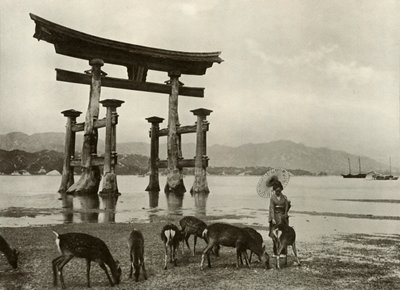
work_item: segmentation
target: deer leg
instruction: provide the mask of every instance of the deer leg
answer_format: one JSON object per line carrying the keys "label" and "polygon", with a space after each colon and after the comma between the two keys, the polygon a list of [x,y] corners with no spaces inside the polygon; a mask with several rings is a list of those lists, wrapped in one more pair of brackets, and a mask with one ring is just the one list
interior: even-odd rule
{"label": "deer leg", "polygon": [[90,275],[91,261],[88,259],[86,259],[87,265],[87,285],[89,289],[91,287],[90,282]]}
{"label": "deer leg", "polygon": [[57,286],[58,275],[57,270],[57,264],[65,257],[62,255],[52,260],[53,277],[53,285],[56,286]]}
{"label": "deer leg", "polygon": [[[284,244],[281,244],[277,252],[277,265],[276,265],[279,270],[280,268],[280,256],[284,248],[285,250],[285,247],[288,247]],[[287,259],[287,254],[286,257]]]}
{"label": "deer leg", "polygon": [[195,256],[195,252],[197,240],[197,236],[195,234],[194,237],[194,245],[193,252],[193,256]]}
{"label": "deer leg", "polygon": [[144,279],[147,280],[147,273],[145,267],[144,259],[142,255],[141,262],[141,264],[143,272]]}
{"label": "deer leg", "polygon": [[209,253],[213,247],[214,245],[213,246],[210,242],[205,249],[203,251],[201,261],[200,267],[202,271],[203,269],[204,262],[205,256],[206,255],[207,255],[208,263],[208,267],[212,267],[211,266],[210,260]]}
{"label": "deer leg", "polygon": [[286,252],[285,259],[285,266],[287,266],[287,262],[288,258],[287,259],[288,255],[287,250],[287,245],[284,250],[285,254]]}
{"label": "deer leg", "polygon": [[174,262],[173,261],[173,249],[172,245],[169,246],[170,250],[170,254],[169,259],[170,257],[170,263]]}
{"label": "deer leg", "polygon": [[251,251],[250,250],[249,263],[251,263],[253,252]]}
{"label": "deer leg", "polygon": [[174,266],[177,266],[177,253],[179,245],[178,243],[178,246],[173,246],[173,256]]}
{"label": "deer leg", "polygon": [[191,249],[188,241],[190,237],[190,234],[187,234],[186,232],[185,237],[185,241],[187,246],[189,250]]}
{"label": "deer leg", "polygon": [[129,278],[132,278],[133,268],[133,262],[132,251],[130,251],[130,267]]}
{"label": "deer leg", "polygon": [[248,257],[247,251],[245,250],[244,249],[243,253],[245,261],[248,267],[249,269],[250,267],[250,263]]}
{"label": "deer leg", "polygon": [[135,270],[135,281],[138,282],[140,273],[140,266],[141,268],[140,262],[139,260],[135,260],[134,264]]}
{"label": "deer leg", "polygon": [[63,276],[63,274],[62,270],[65,265],[73,258],[72,254],[71,256],[64,256],[64,259],[57,264],[57,266],[60,276],[60,281],[63,289],[65,289],[66,288]]}
{"label": "deer leg", "polygon": [[213,252],[217,258],[218,256],[219,258],[219,253],[220,247],[221,246],[217,245],[213,248]]}
{"label": "deer leg", "polygon": [[168,269],[167,268],[168,253],[168,248],[166,244],[165,247],[165,257],[164,266],[164,270]]}
{"label": "deer leg", "polygon": [[107,268],[104,263],[105,262],[100,262],[99,265],[104,271],[106,274],[108,279],[111,286],[112,288],[114,285],[113,280],[111,278],[108,272]]}
{"label": "deer leg", "polygon": [[296,258],[298,265],[299,266],[301,265],[299,260],[298,258],[297,251],[296,247],[295,242],[293,242],[292,247],[293,252]]}
{"label": "deer leg", "polygon": [[239,266],[239,259],[242,264],[243,264],[242,258],[241,256],[242,252],[240,250],[238,246],[236,248],[236,255],[237,253],[236,259],[237,257],[236,262],[236,267],[238,270]]}

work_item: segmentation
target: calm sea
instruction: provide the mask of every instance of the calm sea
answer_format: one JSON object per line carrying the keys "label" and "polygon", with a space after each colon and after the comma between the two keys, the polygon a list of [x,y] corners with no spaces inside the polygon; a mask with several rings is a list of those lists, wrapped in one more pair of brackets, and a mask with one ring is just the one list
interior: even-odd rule
{"label": "calm sea", "polygon": [[[370,181],[362,179],[344,179],[340,177],[292,177],[284,192],[292,202],[291,217],[291,223],[303,228],[307,228],[312,235],[312,228],[322,231],[337,231],[341,232],[359,230],[363,232],[377,231],[387,233],[398,233],[400,229],[400,181]],[[63,223],[63,217],[60,210],[61,205],[57,191],[61,180],[61,176],[0,176],[0,226],[20,226]],[[256,225],[266,225],[268,200],[259,197],[256,193],[256,187],[259,177],[247,176],[208,176],[209,187],[211,192],[208,199],[206,215],[221,217],[225,221],[234,221],[239,220],[244,223]],[[168,215],[166,201],[164,193],[160,192],[159,208],[155,210],[148,209],[148,193],[144,191],[148,183],[148,177],[126,176],[118,176],[118,184],[121,194],[117,205],[116,222],[151,221],[151,217],[155,215]],[[186,192],[183,204],[182,214],[195,214],[194,199]],[[193,183],[193,176],[187,176],[184,181],[188,191]],[[165,186],[165,177],[160,176],[160,188]],[[75,213],[73,222],[80,222],[79,213]],[[79,201],[74,201],[74,207],[79,209]]]}

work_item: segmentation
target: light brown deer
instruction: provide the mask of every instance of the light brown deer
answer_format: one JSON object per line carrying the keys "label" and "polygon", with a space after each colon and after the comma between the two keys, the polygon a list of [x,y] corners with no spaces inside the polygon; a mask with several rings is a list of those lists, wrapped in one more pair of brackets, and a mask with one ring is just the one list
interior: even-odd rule
{"label": "light brown deer", "polygon": [[[111,286],[113,286],[120,283],[121,269],[117,260],[114,260],[106,244],[101,239],[84,233],[73,233],[59,234],[53,231],[56,236],[56,244],[61,255],[52,261],[53,271],[53,278],[54,286],[57,286],[57,271],[59,274],[62,288],[66,288],[62,271],[64,266],[74,257],[86,259],[87,265],[87,286],[91,288],[90,275],[91,262],[93,261],[97,262],[106,274]],[[106,265],[110,268],[112,279],[109,274]]]}

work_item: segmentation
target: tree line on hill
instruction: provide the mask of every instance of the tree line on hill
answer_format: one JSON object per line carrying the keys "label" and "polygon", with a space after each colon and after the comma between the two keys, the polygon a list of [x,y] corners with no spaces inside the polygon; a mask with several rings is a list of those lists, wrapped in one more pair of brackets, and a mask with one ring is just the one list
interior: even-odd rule
{"label": "tree line on hill", "polygon": [[[61,173],[62,171],[64,157],[63,153],[52,150],[44,150],[32,153],[19,150],[5,151],[7,150],[0,150],[0,174],[5,175],[10,175],[16,172],[27,172],[32,175],[38,175],[55,170]],[[119,175],[146,175],[149,171],[149,157],[137,154],[118,154],[118,164],[115,171]],[[235,167],[207,167],[207,173],[211,175],[263,175],[272,167],[264,166]],[[288,169],[294,175],[327,175],[323,172],[317,174],[301,169]],[[194,175],[194,168],[184,168],[183,173],[186,175]],[[76,166],[75,171],[76,175],[80,173],[80,168]],[[166,170],[160,170],[160,174],[166,174]]]}

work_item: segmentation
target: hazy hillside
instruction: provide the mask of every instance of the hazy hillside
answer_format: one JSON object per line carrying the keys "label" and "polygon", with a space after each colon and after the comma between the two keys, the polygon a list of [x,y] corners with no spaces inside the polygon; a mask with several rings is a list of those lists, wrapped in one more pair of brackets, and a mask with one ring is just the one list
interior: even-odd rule
{"label": "hazy hillside", "polygon": [[[258,144],[247,144],[236,147],[217,145],[210,146],[207,153],[210,159],[210,166],[217,167],[235,167],[258,166],[281,167],[289,169],[301,169],[316,173],[325,172],[332,174],[348,173],[348,163],[347,158],[350,157],[352,165],[352,173],[358,173],[358,157],[345,152],[324,148],[315,148],[306,146],[302,144],[284,140],[266,143]],[[64,149],[64,133],[41,133],[30,135],[22,133],[12,133],[4,135],[0,135],[0,149],[11,151],[16,149],[31,152],[35,152],[43,150],[54,150],[62,153]],[[150,144],[142,142],[131,142],[129,143],[117,143],[117,150],[119,154],[135,154],[149,156],[149,152]],[[375,170],[384,173],[389,169],[387,164],[383,164],[365,156],[361,156],[362,170],[364,172]],[[184,158],[193,158],[195,155],[195,144],[194,143],[184,144],[182,149]],[[166,144],[160,144],[160,159],[166,159]],[[78,152],[82,145],[82,137],[78,134],[76,148]],[[99,139],[99,153],[103,152],[104,142]]]}

